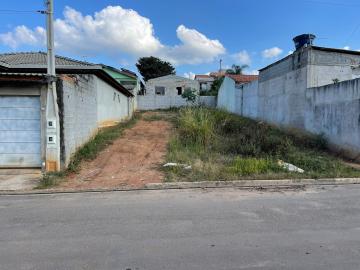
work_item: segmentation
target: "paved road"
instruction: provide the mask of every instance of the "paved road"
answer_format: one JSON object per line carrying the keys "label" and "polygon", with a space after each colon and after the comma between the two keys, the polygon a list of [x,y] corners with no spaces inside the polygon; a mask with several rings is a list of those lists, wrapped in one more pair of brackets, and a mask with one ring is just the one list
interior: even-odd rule
{"label": "paved road", "polygon": [[120,270],[167,269],[201,270],[240,269],[331,269],[342,270],[360,269],[360,186],[313,188],[303,191],[267,192],[224,189],[212,191],[154,191],[22,196],[0,196],[0,270],[55,269],[113,269]]}

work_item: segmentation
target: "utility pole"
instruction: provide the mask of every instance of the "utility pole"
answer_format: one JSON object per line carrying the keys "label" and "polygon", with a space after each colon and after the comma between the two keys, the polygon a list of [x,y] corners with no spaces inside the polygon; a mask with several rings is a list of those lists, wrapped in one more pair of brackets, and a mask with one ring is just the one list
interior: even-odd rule
{"label": "utility pole", "polygon": [[55,69],[55,64],[54,43],[54,37],[53,16],[53,0],[46,0],[46,5],[47,9],[46,12],[47,16],[46,20],[47,24],[47,68],[47,74],[51,76],[56,76]]}
{"label": "utility pole", "polygon": [[54,14],[53,5],[53,0],[45,0],[46,10],[46,15],[47,51],[47,76],[48,82],[47,105],[46,112],[47,124],[47,128],[46,132],[47,136],[46,155],[46,162],[45,166],[47,171],[60,171],[60,129],[59,112],[57,100],[56,83],[55,55],[54,50],[54,33],[53,18]]}
{"label": "utility pole", "polygon": [[222,59],[220,59],[219,64],[220,62],[220,67],[219,72],[223,71],[222,70]]}

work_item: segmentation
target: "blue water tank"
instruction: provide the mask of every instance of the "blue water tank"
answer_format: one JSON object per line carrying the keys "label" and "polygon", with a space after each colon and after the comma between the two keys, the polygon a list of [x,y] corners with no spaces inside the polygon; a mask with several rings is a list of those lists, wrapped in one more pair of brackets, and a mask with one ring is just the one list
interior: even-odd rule
{"label": "blue water tank", "polygon": [[315,35],[311,34],[301,34],[303,35],[299,35],[293,38],[293,42],[294,40],[296,50],[297,50],[305,46],[309,46],[313,44],[313,42],[316,37]]}

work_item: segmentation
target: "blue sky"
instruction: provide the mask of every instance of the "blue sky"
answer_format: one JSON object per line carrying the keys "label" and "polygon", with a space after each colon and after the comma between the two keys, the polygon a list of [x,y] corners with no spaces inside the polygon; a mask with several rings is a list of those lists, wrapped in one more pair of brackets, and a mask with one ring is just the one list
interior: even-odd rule
{"label": "blue sky", "polygon": [[[219,69],[219,59],[223,59],[223,66],[230,66],[234,63],[239,64],[247,64],[251,67],[245,72],[251,73],[287,55],[293,48],[292,38],[296,35],[304,33],[314,33],[317,37],[315,44],[321,46],[339,48],[349,47],[353,50],[360,50],[360,23],[359,18],[360,2],[356,0],[253,0],[249,1],[237,0],[184,0],[180,1],[148,0],[55,0],[55,6],[57,54],[68,56],[93,62],[100,62],[117,67],[123,67],[134,70],[137,57],[154,55],[174,63],[178,74],[183,75],[187,73],[202,74]],[[5,10],[29,11],[43,9],[43,0],[0,1],[0,52],[45,50],[44,37],[45,18],[40,14],[29,12],[11,12]]]}

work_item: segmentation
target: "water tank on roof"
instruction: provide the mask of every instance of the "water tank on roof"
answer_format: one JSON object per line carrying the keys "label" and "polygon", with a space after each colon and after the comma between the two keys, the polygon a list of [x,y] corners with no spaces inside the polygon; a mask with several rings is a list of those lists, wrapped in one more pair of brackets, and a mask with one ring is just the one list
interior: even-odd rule
{"label": "water tank on roof", "polygon": [[316,37],[315,35],[311,34],[301,34],[303,35],[299,35],[293,38],[293,42],[294,40],[296,50],[301,49],[299,48],[306,47],[312,45],[314,40]]}

